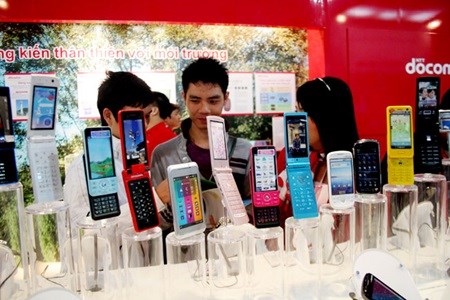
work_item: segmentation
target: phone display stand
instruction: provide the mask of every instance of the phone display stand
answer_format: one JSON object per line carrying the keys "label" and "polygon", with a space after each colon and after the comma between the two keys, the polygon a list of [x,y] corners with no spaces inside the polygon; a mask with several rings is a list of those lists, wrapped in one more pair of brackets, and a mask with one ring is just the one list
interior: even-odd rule
{"label": "phone display stand", "polygon": [[234,226],[221,227],[209,233],[207,237],[208,273],[208,282],[210,289],[210,297],[216,299],[243,299],[246,294],[248,284],[247,265],[247,246],[248,246],[246,233],[238,229]]}
{"label": "phone display stand", "polygon": [[[319,234],[320,228],[319,217],[300,219],[296,219],[290,217],[285,220],[285,297],[291,299],[297,299],[301,298],[314,299],[318,297],[319,289],[319,277],[320,273],[319,252]],[[311,279],[305,282],[303,278],[299,276],[292,276],[293,273],[298,272],[299,269]]]}
{"label": "phone display stand", "polygon": [[[447,216],[449,216],[450,218],[450,159],[447,158],[442,160],[443,172],[444,176],[446,177],[447,183]],[[444,248],[445,253],[444,256],[447,268],[450,268],[450,219],[448,219],[446,232],[445,237],[445,244]],[[450,284],[449,287],[450,289]]]}
{"label": "phone display stand", "polygon": [[443,160],[442,158],[443,174],[446,178],[447,181],[450,181],[450,159],[448,158],[444,158]]}
{"label": "phone display stand", "polygon": [[383,193],[387,199],[387,240],[386,249],[406,265],[409,269],[413,271],[416,263],[416,254],[418,247],[417,209],[418,203],[418,189],[416,185],[393,185],[387,184],[383,186]]}
{"label": "phone display stand", "polygon": [[387,230],[387,212],[386,205],[387,199],[385,195],[377,193],[378,194],[357,194],[355,200],[356,225],[355,227],[356,233],[355,250],[356,254],[368,249],[377,249],[386,250]]}
{"label": "phone display stand", "polygon": [[284,281],[283,283],[284,251],[284,233],[282,228],[278,226],[269,228],[253,228],[247,231],[248,241],[248,248],[249,250],[247,264],[247,271],[249,283],[249,296],[253,299],[260,299],[264,298],[273,299],[283,299]]}
{"label": "phone display stand", "polygon": [[118,222],[116,218],[103,219],[96,221],[89,217],[82,217],[76,221],[76,225],[78,233],[78,240],[76,252],[77,263],[77,273],[81,287],[81,294],[85,297],[92,296],[96,293],[100,293],[111,297],[121,289],[118,270],[119,264],[119,245],[117,232],[118,230]]}
{"label": "phone display stand", "polygon": [[[158,291],[161,290],[156,287],[154,289],[149,287],[150,284],[162,284],[158,280],[163,280],[164,276],[163,269],[164,262],[163,247],[162,231],[160,227],[156,227],[142,232],[136,232],[132,226],[123,231],[122,236],[122,248],[123,262],[125,274],[125,287],[126,299],[136,299],[139,295],[135,292],[138,290],[143,290],[149,288],[154,291]],[[144,267],[152,267],[152,278],[156,279],[149,282],[150,281],[139,280],[141,278],[136,270]],[[153,292],[151,297],[159,298],[163,298],[163,295],[157,295]]]}
{"label": "phone display stand", "polygon": [[203,290],[206,279],[206,259],[205,234],[203,233],[198,234],[185,238],[177,237],[173,231],[166,236],[166,253],[168,269],[168,276],[166,282],[165,290],[167,294],[166,299],[179,299],[186,298],[190,290]]}
{"label": "phone display stand", "polygon": [[445,263],[445,238],[448,227],[448,214],[447,181],[445,175],[425,173],[426,174],[415,174],[414,178],[414,182],[418,189],[418,205],[417,209],[418,235],[419,247],[417,250],[417,260],[414,274],[415,282],[419,285],[447,277]]}
{"label": "phone display stand", "polygon": [[419,300],[423,299],[420,294],[409,271],[399,259],[388,252],[378,249],[368,249],[359,254],[355,260],[353,268],[353,276],[352,280],[358,299],[361,299],[361,290],[363,279],[366,273],[370,273],[374,275],[397,292],[406,299],[413,300]]}
{"label": "phone display stand", "polygon": [[[48,285],[48,282],[62,285],[74,291],[77,290],[74,268],[74,261],[71,232],[69,205],[61,200],[49,203],[37,203],[29,205],[25,208],[27,219],[28,238],[27,245],[30,285],[30,291],[33,293],[42,287]],[[58,247],[54,250],[48,241],[48,237],[56,237]]]}
{"label": "phone display stand", "polygon": [[[11,240],[7,241],[13,251],[20,253],[21,259],[21,265],[24,271],[27,267],[27,241],[26,218],[23,193],[23,185],[19,182],[15,183],[0,185],[0,206],[4,212],[7,209],[14,212],[13,218],[13,222],[9,221],[7,225],[9,230],[7,231],[11,233],[10,237],[15,236],[20,239],[15,241]],[[29,272],[23,272],[23,279],[28,280]]]}

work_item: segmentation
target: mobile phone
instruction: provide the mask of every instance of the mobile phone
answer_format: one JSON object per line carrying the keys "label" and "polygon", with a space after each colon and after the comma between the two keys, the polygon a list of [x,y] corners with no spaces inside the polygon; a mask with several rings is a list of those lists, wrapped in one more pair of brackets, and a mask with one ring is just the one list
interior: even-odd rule
{"label": "mobile phone", "polygon": [[351,152],[342,150],[343,151],[332,151],[327,154],[327,170],[329,194],[329,201],[331,206],[336,209],[343,209],[351,207],[354,205],[355,198],[354,191],[354,179],[353,156]]}
{"label": "mobile phone", "polygon": [[122,175],[126,191],[131,214],[135,231],[143,231],[155,227],[159,225],[159,217],[148,170],[149,168],[148,164],[144,114],[142,110],[121,110],[118,114],[122,152],[122,156],[124,168]]}
{"label": "mobile phone", "polygon": [[370,273],[366,273],[363,279],[361,290],[361,294],[364,300],[381,300],[385,299],[396,300],[402,300],[406,299],[393,289],[374,275]]}
{"label": "mobile phone", "polygon": [[187,163],[177,164],[168,166],[167,171],[172,208],[174,215],[174,230],[176,235],[180,237],[187,237],[201,233],[206,229],[206,223],[202,198],[202,194],[200,182],[200,176],[197,163],[193,162],[189,162]]}
{"label": "mobile phone", "polygon": [[373,194],[381,192],[381,171],[380,166],[379,143],[377,140],[367,139],[363,139],[356,142],[353,148],[355,181],[355,186],[356,192],[361,193]]}
{"label": "mobile phone", "polygon": [[57,148],[55,136],[56,114],[58,99],[59,78],[48,75],[31,75],[31,82],[30,91],[31,99],[30,110],[28,113],[27,148],[34,198],[37,203],[56,201],[63,199],[63,192]]}
{"label": "mobile phone", "polygon": [[119,119],[121,139],[122,143],[123,163],[124,169],[130,169],[134,165],[142,164],[148,167],[147,147],[145,129],[145,122],[143,110],[138,109],[136,110],[125,110],[119,111]]}
{"label": "mobile phone", "polygon": [[387,151],[388,173],[388,183],[395,185],[409,185],[414,184],[414,153],[412,111],[411,106],[389,106],[386,108],[387,132]]}
{"label": "mobile phone", "polygon": [[255,146],[251,148],[251,193],[253,208],[254,224],[256,228],[261,228],[279,226],[280,221],[279,195],[277,178],[276,151],[275,147],[270,145],[265,146]]}
{"label": "mobile phone", "polygon": [[308,116],[306,112],[285,112],[283,118],[283,122],[285,142],[286,165],[287,179],[288,180],[294,219],[310,218],[318,216],[318,209],[314,190],[314,186],[309,157],[309,141]]}
{"label": "mobile phone", "polygon": [[18,182],[18,176],[15,155],[15,148],[13,126],[11,110],[11,102],[9,88],[1,86],[0,89],[0,184],[8,184]]}
{"label": "mobile phone", "polygon": [[441,110],[443,109],[439,110],[439,126],[440,132],[450,132],[450,110]]}
{"label": "mobile phone", "polygon": [[120,215],[120,206],[118,196],[118,187],[117,178],[115,170],[114,158],[112,144],[112,136],[111,129],[105,125],[101,127],[87,127],[84,131],[84,162],[87,186],[90,208],[90,215],[93,220],[98,220],[113,217]]}
{"label": "mobile phone", "polygon": [[0,86],[0,142],[9,141],[9,142],[14,141],[13,123],[11,109],[11,105],[10,92],[9,87]]}
{"label": "mobile phone", "polygon": [[416,80],[416,128],[420,127],[421,122],[429,120],[434,123],[438,120],[438,105],[440,97],[440,77],[418,77]]}
{"label": "mobile phone", "polygon": [[57,107],[58,91],[60,83],[58,77],[43,75],[31,75],[31,89],[30,93],[31,97],[31,105],[28,120],[28,124],[27,137],[44,135],[47,136],[55,136],[56,112]]}
{"label": "mobile phone", "polygon": [[416,79],[417,85],[416,89],[417,93],[416,110],[416,121],[414,141],[414,147],[415,151],[414,160],[414,167],[415,173],[440,173],[442,168],[441,163],[440,141],[439,132],[439,114],[438,107],[440,92],[440,77],[420,77]]}

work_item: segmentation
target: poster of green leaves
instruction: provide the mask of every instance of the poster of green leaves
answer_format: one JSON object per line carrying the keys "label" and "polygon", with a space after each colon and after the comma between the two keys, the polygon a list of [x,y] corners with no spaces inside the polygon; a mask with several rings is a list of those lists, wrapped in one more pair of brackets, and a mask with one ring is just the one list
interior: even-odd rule
{"label": "poster of green leaves", "polygon": [[[176,72],[176,101],[184,108],[181,97],[181,71],[195,58],[215,51],[219,60],[223,61],[229,70],[236,72],[290,72],[295,74],[297,86],[306,80],[308,75],[307,31],[302,29],[264,27],[203,25],[147,24],[116,24],[94,23],[67,24],[39,23],[0,23],[0,85],[5,85],[5,74],[18,73],[54,73],[60,80],[58,115],[56,135],[63,184],[64,181],[65,158],[70,157],[80,152],[82,148],[81,132],[85,127],[99,124],[99,120],[83,120],[78,117],[77,74],[83,72],[128,71],[134,72],[159,71]],[[272,139],[271,116],[259,116],[254,114],[252,118],[241,116],[226,116],[231,124],[230,133],[253,140],[261,140]],[[32,188],[25,148],[26,122],[21,121],[14,124],[17,166],[19,173],[19,179],[24,189],[25,205],[33,202]],[[6,240],[17,252],[19,231],[17,227],[15,203],[10,203],[12,199],[0,195],[0,240]],[[42,247],[50,250],[44,255],[55,256],[54,238],[43,239],[49,244]],[[40,232],[45,232],[47,226],[51,231],[53,224],[41,224]]]}

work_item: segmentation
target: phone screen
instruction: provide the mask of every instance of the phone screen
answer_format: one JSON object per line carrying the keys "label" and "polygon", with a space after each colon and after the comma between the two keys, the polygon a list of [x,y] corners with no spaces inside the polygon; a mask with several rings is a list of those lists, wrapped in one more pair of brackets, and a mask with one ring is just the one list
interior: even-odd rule
{"label": "phone screen", "polygon": [[357,184],[357,190],[362,193],[369,192],[379,192],[380,188],[380,175],[379,148],[378,143],[374,142],[363,142],[355,145],[354,152],[355,160],[355,177]]}
{"label": "phone screen", "polygon": [[124,113],[123,126],[123,142],[125,146],[126,158],[126,168],[129,169],[133,165],[139,164],[143,164],[147,165],[148,161],[147,156],[147,148],[145,136],[145,126],[143,118],[133,118],[127,119]]}
{"label": "phone screen", "polygon": [[178,213],[178,222],[180,229],[186,228],[203,222],[203,215],[201,202],[202,200],[199,187],[199,179],[196,174],[191,174],[173,178],[173,182],[175,194],[174,196],[176,205],[175,209],[177,209]]}
{"label": "phone screen", "polygon": [[332,195],[337,195],[352,194],[354,190],[353,183],[353,166],[352,162],[353,158],[349,157],[350,158],[335,158],[330,160],[330,167],[331,191]]}
{"label": "phone screen", "polygon": [[227,160],[228,158],[226,143],[225,138],[225,130],[224,123],[219,121],[211,120],[210,123],[210,127],[212,139],[213,152],[212,150],[214,160]]}
{"label": "phone screen", "polygon": [[412,145],[411,126],[411,115],[410,111],[404,110],[395,110],[390,115],[390,125],[391,135],[390,133],[391,141],[391,149],[411,149]]}
{"label": "phone screen", "polygon": [[301,158],[308,157],[309,152],[307,148],[307,142],[308,144],[307,135],[307,117],[304,115],[286,115],[285,133],[287,138],[288,145],[286,145],[287,149],[287,154],[288,158]]}
{"label": "phone screen", "polygon": [[90,180],[93,180],[107,178],[115,176],[114,161],[113,156],[111,136],[111,130],[93,130],[89,132],[87,137],[86,135],[87,148],[87,152],[89,176]]}
{"label": "phone screen", "polygon": [[11,114],[10,113],[10,105],[9,94],[8,96],[3,94],[3,90],[5,93],[9,93],[9,89],[7,88],[0,88],[0,137],[6,135],[13,135],[12,118]]}
{"label": "phone screen", "polygon": [[440,130],[443,131],[450,131],[450,110],[443,110],[439,112],[439,120]]}
{"label": "phone screen", "polygon": [[254,192],[261,192],[274,191],[278,190],[277,182],[276,165],[276,149],[264,148],[260,149],[258,148],[254,148],[253,159],[253,164],[254,168],[253,172],[254,176]]}
{"label": "phone screen", "polygon": [[57,87],[43,86],[39,86],[35,85],[33,88],[33,98],[31,112],[31,129],[36,130],[50,130],[54,129],[55,119],[56,102],[57,92]]}

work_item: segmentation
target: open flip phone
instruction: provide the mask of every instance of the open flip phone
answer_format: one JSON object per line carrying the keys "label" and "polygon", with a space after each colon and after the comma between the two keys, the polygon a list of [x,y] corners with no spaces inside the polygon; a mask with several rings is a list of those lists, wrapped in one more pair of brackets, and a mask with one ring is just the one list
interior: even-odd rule
{"label": "open flip phone", "polygon": [[35,202],[39,203],[57,201],[63,199],[63,192],[57,148],[55,135],[55,131],[57,116],[57,109],[59,82],[58,77],[43,75],[31,75],[31,91],[30,89],[31,100],[30,110],[28,114],[27,145],[27,149],[34,196]]}
{"label": "open flip phone", "polygon": [[121,110],[119,113],[119,119],[122,150],[123,162],[124,169],[122,175],[126,191],[131,214],[135,231],[143,231],[155,227],[159,225],[159,217],[148,170],[149,168],[148,163],[147,146],[145,130],[145,122],[143,110]]}
{"label": "open flip phone", "polygon": [[387,154],[388,176],[388,183],[395,185],[409,185],[414,184],[414,152],[413,133],[412,110],[411,106],[388,106],[386,110],[387,118]]}
{"label": "open flip phone", "polygon": [[277,179],[276,150],[274,146],[266,145],[268,146],[255,146],[251,148],[251,197],[252,197],[254,224],[256,228],[274,227],[280,225],[279,193]]}
{"label": "open flip phone", "polygon": [[415,152],[414,157],[414,167],[415,173],[440,173],[442,169],[439,135],[439,115],[438,106],[440,94],[440,77],[419,77],[416,81],[416,107],[415,122],[414,145]]}
{"label": "open flip phone", "polygon": [[0,184],[7,184],[14,183],[18,181],[18,176],[16,163],[15,156],[15,147],[13,127],[12,117],[11,110],[11,102],[9,88],[7,87],[0,87]]}
{"label": "open flip phone", "polygon": [[293,211],[293,218],[298,219],[316,217],[318,216],[318,209],[314,189],[313,178],[310,165],[309,154],[308,115],[304,112],[285,112],[283,122],[285,134],[286,169],[290,192]]}
{"label": "open flip phone", "polygon": [[113,217],[120,215],[120,205],[119,205],[117,176],[116,176],[112,143],[112,136],[111,129],[105,125],[101,127],[87,127],[84,131],[84,163],[90,208],[90,215],[93,220],[98,220]]}

